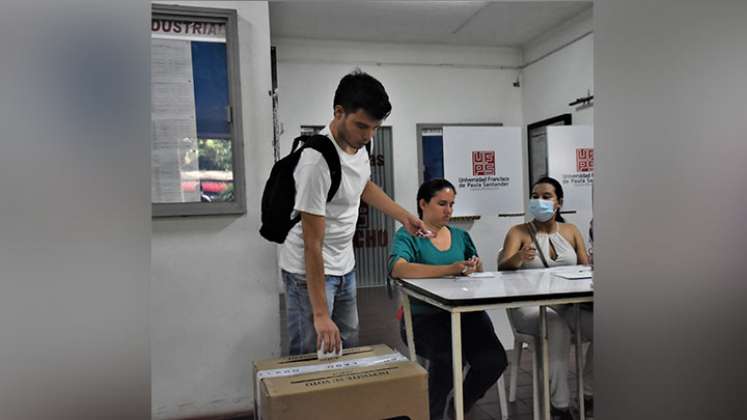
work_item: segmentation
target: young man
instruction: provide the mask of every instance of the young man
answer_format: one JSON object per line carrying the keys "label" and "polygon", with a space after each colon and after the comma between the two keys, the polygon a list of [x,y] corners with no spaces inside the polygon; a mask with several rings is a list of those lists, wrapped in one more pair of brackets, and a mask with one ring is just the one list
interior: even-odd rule
{"label": "young man", "polygon": [[294,172],[296,188],[295,210],[301,214],[301,221],[291,229],[280,251],[280,265],[287,292],[287,319],[290,355],[314,352],[323,346],[325,351],[339,351],[342,342],[346,348],[358,345],[358,318],[356,296],[355,262],[352,243],[361,199],[399,221],[413,234],[426,233],[422,221],[398,205],[370,180],[369,156],[365,148],[392,109],[382,83],[358,69],[341,79],[334,96],[334,118],[320,134],[326,135],[337,150],[342,168],[340,187],[329,204],[326,200],[331,183],[329,168],[323,156],[315,150],[305,148]]}

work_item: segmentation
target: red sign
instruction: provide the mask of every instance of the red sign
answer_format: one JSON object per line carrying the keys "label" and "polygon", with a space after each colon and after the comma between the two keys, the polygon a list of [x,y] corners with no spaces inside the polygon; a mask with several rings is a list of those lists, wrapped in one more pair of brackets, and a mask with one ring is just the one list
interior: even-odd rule
{"label": "red sign", "polygon": [[357,229],[353,238],[353,244],[354,248],[367,248],[388,247],[388,233],[386,229]]}
{"label": "red sign", "polygon": [[359,208],[359,213],[356,226],[357,229],[369,229],[369,207],[367,203],[361,202]]}
{"label": "red sign", "polygon": [[495,175],[495,151],[472,151],[472,162],[473,176],[482,176]]}
{"label": "red sign", "polygon": [[576,148],[576,162],[577,172],[593,172],[594,166],[594,157],[593,148]]}

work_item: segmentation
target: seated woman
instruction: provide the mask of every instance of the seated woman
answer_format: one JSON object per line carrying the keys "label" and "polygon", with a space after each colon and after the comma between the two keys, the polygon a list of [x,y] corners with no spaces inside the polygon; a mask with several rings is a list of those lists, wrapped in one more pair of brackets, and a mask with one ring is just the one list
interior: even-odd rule
{"label": "seated woman", "polygon": [[[451,217],[456,192],[454,187],[448,180],[434,179],[421,185],[417,193],[418,213],[432,235],[431,237],[414,237],[403,228],[396,232],[389,261],[389,272],[394,278],[423,278],[464,275],[483,270],[475,246],[467,232],[447,225]],[[431,419],[441,419],[446,405],[446,399],[453,386],[451,330],[450,313],[412,298],[412,307],[415,345],[418,354],[429,360],[429,395]],[[465,413],[473,406],[498,379],[507,366],[506,354],[494,331],[491,321],[485,311],[462,313],[461,320],[463,358],[471,366],[463,384]],[[402,338],[406,341],[403,323],[401,323]]]}
{"label": "seated woman", "polygon": [[[502,252],[499,256],[499,270],[508,270],[551,267],[565,265],[588,264],[583,237],[575,225],[565,222],[560,213],[564,195],[562,187],[558,181],[549,177],[543,177],[534,184],[529,203],[529,213],[534,219],[528,223],[513,226],[506,235]],[[569,410],[570,398],[570,391],[568,383],[568,369],[572,330],[576,324],[574,305],[555,305],[547,309],[547,319],[549,346],[550,370],[551,413],[553,418],[573,419]],[[533,335],[539,335],[539,307],[527,307],[508,310],[517,331]],[[584,370],[584,394],[586,410],[590,415],[591,408],[593,347],[589,345]],[[587,341],[592,339],[592,311],[584,308],[581,312],[582,335]]]}

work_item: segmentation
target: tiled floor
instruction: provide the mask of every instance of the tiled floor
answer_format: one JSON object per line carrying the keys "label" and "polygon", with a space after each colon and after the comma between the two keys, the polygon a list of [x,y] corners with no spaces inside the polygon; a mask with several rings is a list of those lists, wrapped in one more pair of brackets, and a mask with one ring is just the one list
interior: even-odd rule
{"label": "tiled floor", "polygon": [[[386,344],[407,356],[407,348],[400,338],[398,321],[394,318],[399,302],[398,298],[389,299],[386,292],[386,288],[364,288],[358,290],[358,300],[360,324],[360,344]],[[508,411],[510,420],[532,420],[532,398],[531,355],[530,351],[524,351],[520,362],[517,386],[517,400],[513,403],[509,403]],[[497,389],[494,385],[467,416],[467,420],[482,420],[501,419]],[[281,314],[281,341],[285,354],[287,351],[287,334],[285,324],[285,305],[284,298],[281,294],[280,298]],[[575,356],[571,353],[570,377],[571,389],[575,391],[575,362]],[[509,368],[504,374],[507,397],[510,377]],[[509,361],[512,354],[509,350]]]}

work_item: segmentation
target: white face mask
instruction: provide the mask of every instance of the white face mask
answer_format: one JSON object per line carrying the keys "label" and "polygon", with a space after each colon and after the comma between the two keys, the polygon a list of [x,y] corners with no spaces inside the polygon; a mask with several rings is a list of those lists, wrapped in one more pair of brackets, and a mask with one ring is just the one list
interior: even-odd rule
{"label": "white face mask", "polygon": [[533,216],[533,218],[540,222],[545,222],[549,220],[554,216],[555,210],[553,201],[549,200],[541,199],[530,199],[528,209],[529,214]]}

